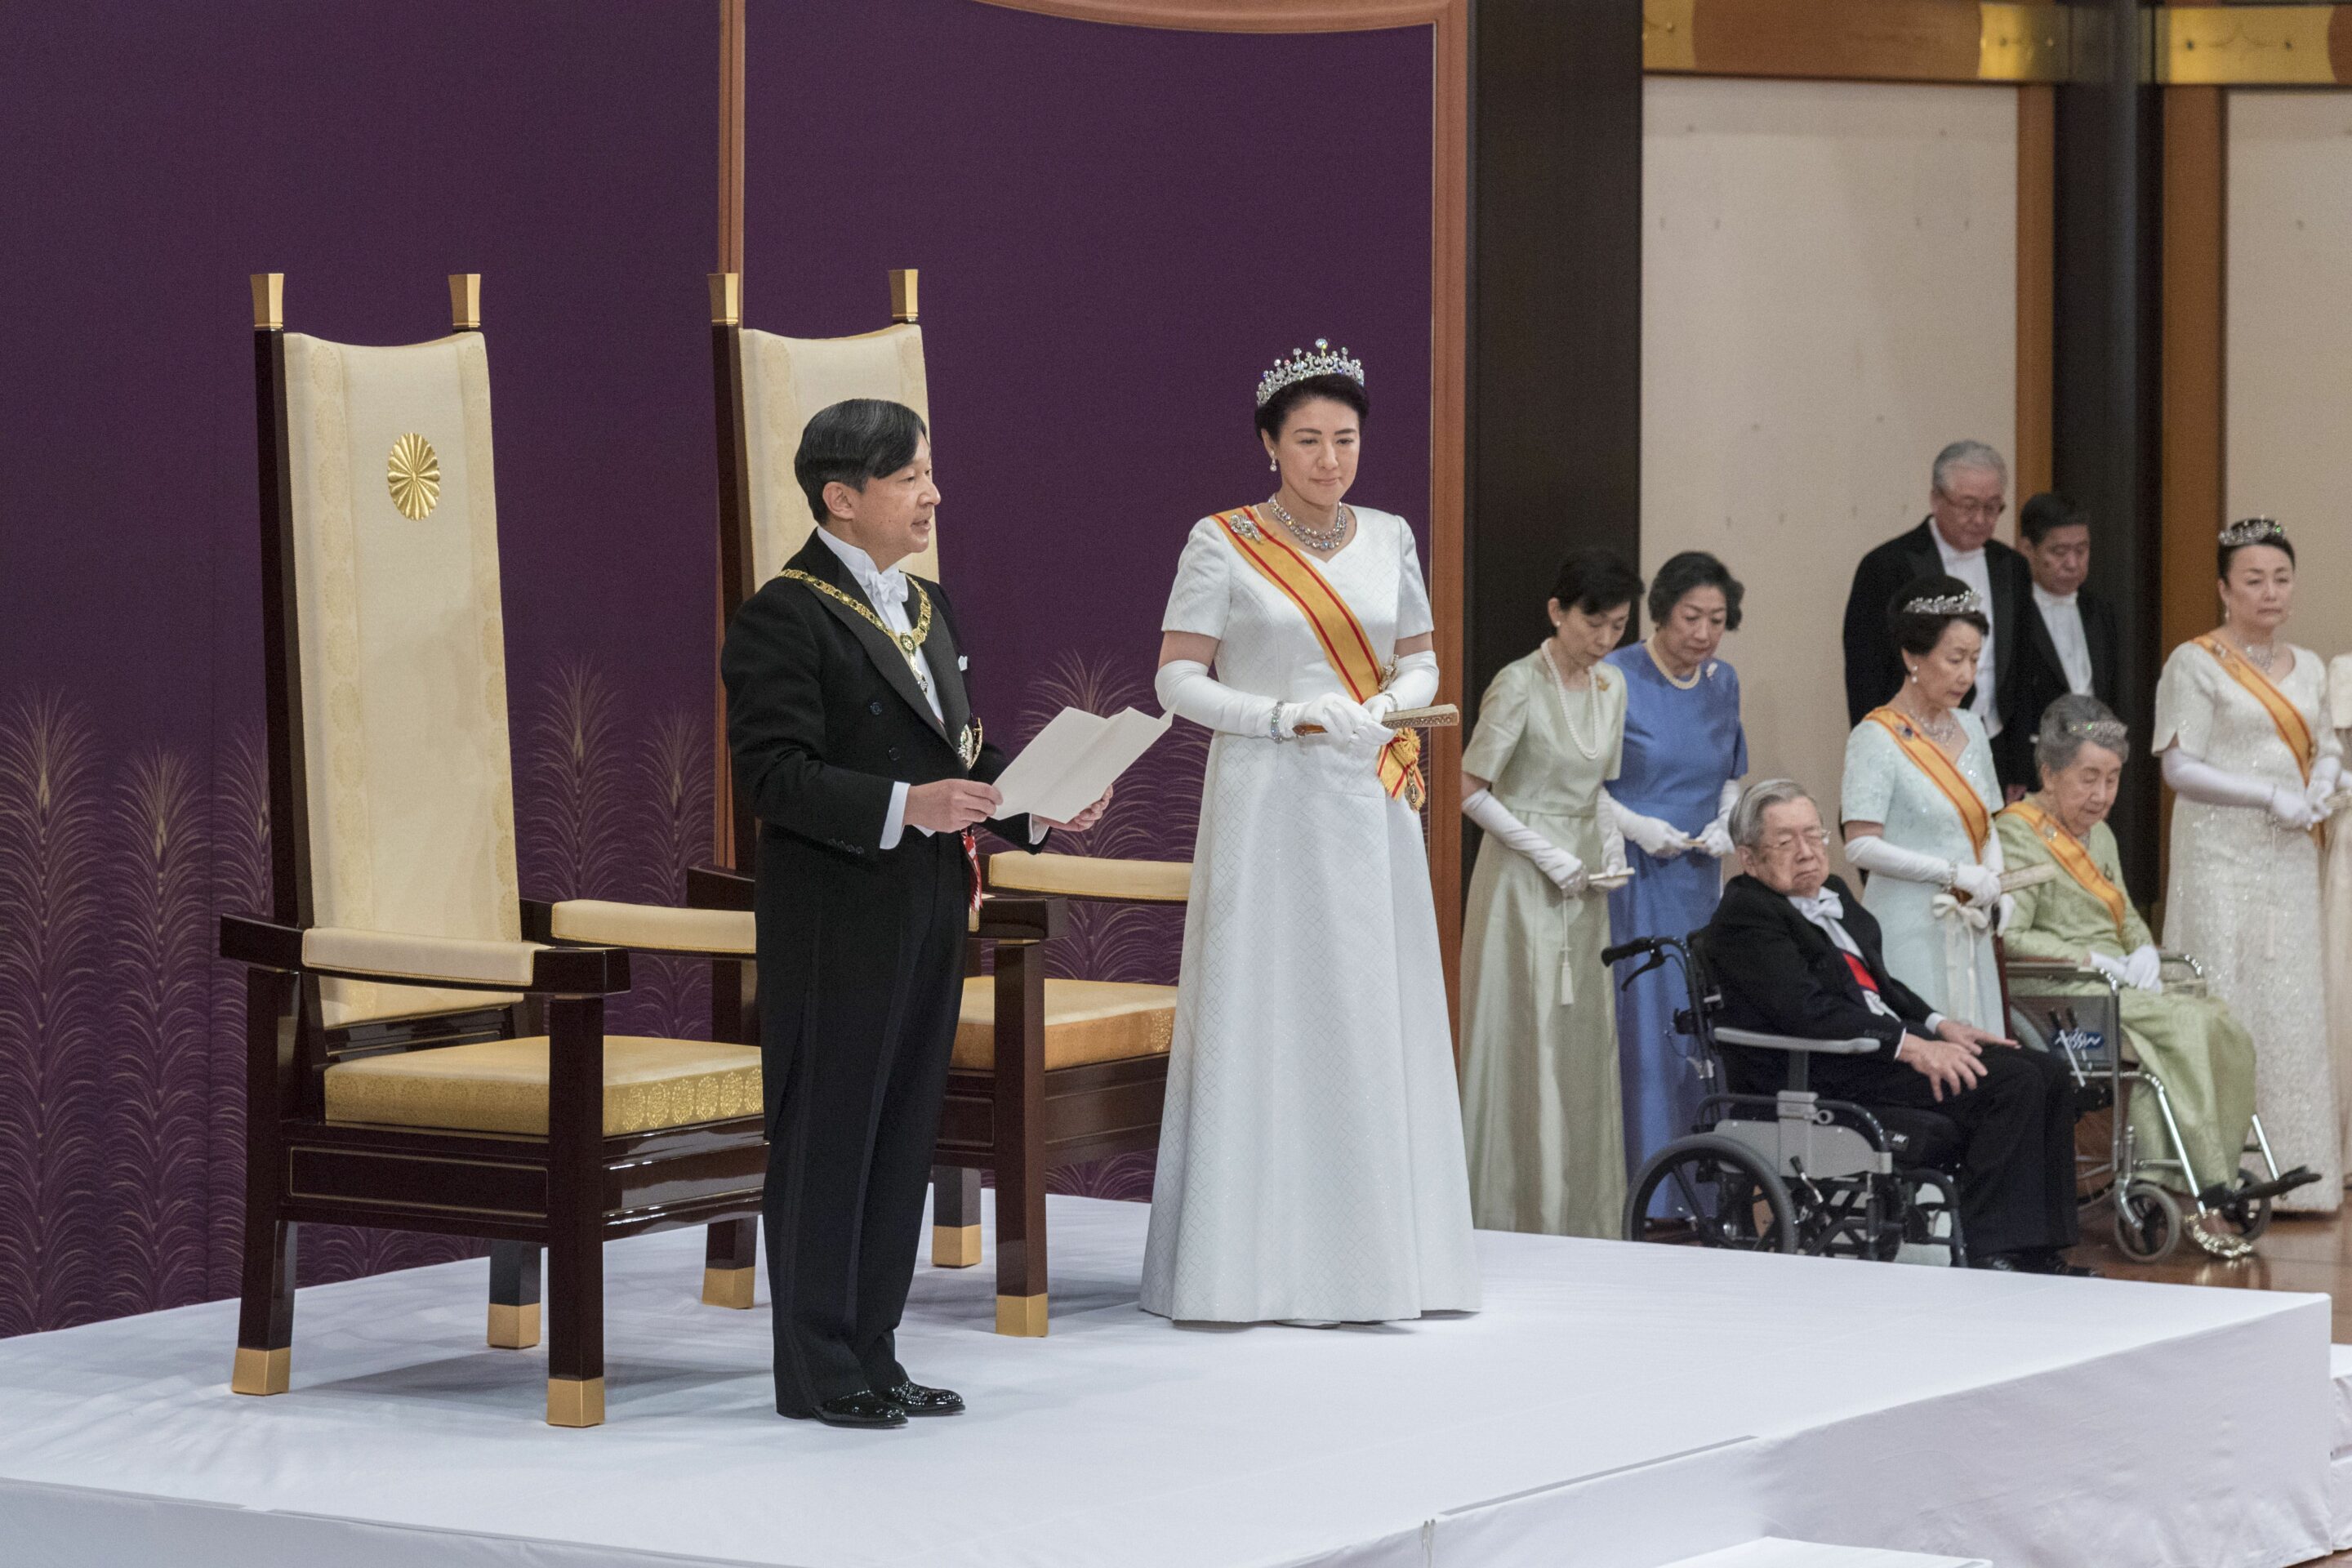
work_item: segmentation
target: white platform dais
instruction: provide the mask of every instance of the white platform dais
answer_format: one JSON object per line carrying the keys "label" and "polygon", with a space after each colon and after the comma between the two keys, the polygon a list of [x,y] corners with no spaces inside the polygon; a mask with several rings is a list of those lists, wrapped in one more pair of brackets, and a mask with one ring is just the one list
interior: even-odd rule
{"label": "white platform dais", "polygon": [[0,1543],[10,1568],[278,1567],[641,1568],[685,1563],[836,1568],[1653,1568],[1771,1537],[2046,1568],[2283,1568],[2327,1551],[2336,1418],[2325,1298],[1747,1256],[1505,1235],[1481,1236],[1486,1311],[1375,1330],[1178,1329],[1135,1306],[1146,1214],[1141,1206],[1055,1198],[1052,1337],[996,1337],[989,1268],[920,1271],[901,1351],[916,1375],[961,1389],[971,1413],[890,1433],[845,1433],[773,1415],[767,1312],[700,1307],[700,1236],[650,1237],[608,1248],[608,1424],[585,1432],[541,1425],[542,1354],[483,1349],[484,1265],[457,1264],[302,1292],[297,1308],[291,1393],[260,1400],[226,1392],[236,1307],[227,1301],[0,1342]]}

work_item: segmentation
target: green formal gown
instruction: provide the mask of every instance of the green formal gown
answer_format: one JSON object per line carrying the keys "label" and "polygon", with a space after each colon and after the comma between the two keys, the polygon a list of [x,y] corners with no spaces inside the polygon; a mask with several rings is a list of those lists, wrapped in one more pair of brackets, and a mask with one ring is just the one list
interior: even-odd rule
{"label": "green formal gown", "polygon": [[[2164,1083],[2199,1188],[2233,1179],[2255,1107],[2254,1046],[2251,1036],[2219,998],[2177,991],[2158,993],[2126,986],[2119,993],[2122,1023],[2134,1058]],[[2113,834],[2104,822],[2095,826],[2085,844],[2095,866],[2127,898],[2121,929],[2104,901],[2067,873],[2042,836],[2015,811],[2003,811],[1995,821],[2010,872],[2049,864],[2058,868],[2055,879],[2015,892],[2016,912],[2003,940],[2011,957],[2082,962],[2086,950],[2116,959],[2155,941],[2148,928],[2128,900]],[[2132,1123],[2143,1158],[2167,1158],[2171,1147],[2152,1092],[2132,1096]]]}
{"label": "green formal gown", "polygon": [[[1621,1236],[1626,1190],[1619,1061],[1611,976],[1599,959],[1611,932],[1607,895],[1598,888],[1566,895],[1528,858],[1489,837],[1480,844],[1467,899],[1462,959],[1464,1116],[1475,1224],[1478,1228],[1612,1238]],[[1500,670],[1486,692],[1462,765],[1527,826],[1598,873],[1607,856],[1607,833],[1598,813],[1602,784],[1619,774],[1626,689],[1622,673],[1602,663],[1591,668],[1592,689],[1563,693],[1540,648]]]}

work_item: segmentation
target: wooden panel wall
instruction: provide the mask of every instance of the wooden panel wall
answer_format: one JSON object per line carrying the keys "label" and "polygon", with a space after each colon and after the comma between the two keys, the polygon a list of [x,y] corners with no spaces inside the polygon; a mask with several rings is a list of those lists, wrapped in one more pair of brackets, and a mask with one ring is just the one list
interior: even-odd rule
{"label": "wooden panel wall", "polygon": [[1645,571],[1684,548],[1712,549],[1748,584],[1747,625],[1726,647],[1742,677],[1755,775],[1793,775],[1833,805],[1846,738],[1839,623],[1853,564],[1864,552],[1925,516],[1931,457],[1947,441],[1969,437],[2008,447],[2017,427],[2018,89],[1653,78],[1646,84],[1641,552]]}

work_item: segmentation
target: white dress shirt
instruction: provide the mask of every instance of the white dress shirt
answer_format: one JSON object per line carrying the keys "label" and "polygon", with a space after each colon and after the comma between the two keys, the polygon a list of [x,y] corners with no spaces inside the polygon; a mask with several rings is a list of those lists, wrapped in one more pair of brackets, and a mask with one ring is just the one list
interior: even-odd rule
{"label": "white dress shirt", "polygon": [[[906,574],[896,565],[887,571],[878,570],[868,553],[820,526],[814,531],[846,566],[886,626],[900,635],[914,630],[906,607],[911,590]],[[906,828],[905,811],[911,785],[906,781],[896,781],[877,847],[887,850],[897,847]],[[944,715],[933,671],[921,647],[905,656],[934,718],[944,726]],[[1047,829],[1034,820],[1029,830],[1032,845],[1043,840]],[[917,831],[930,837],[933,830],[918,826]]]}
{"label": "white dress shirt", "polygon": [[[1788,900],[1806,921],[1824,931],[1841,952],[1866,963],[1866,956],[1843,924],[1843,905],[1838,894],[1825,888],[1811,898],[1788,893]],[[1899,1015],[1876,989],[1861,987],[1865,1007],[1878,1015],[1903,1024]],[[1943,1023],[1942,1016],[1930,1012],[1923,1027],[1931,1034]]]}
{"label": "white dress shirt", "polygon": [[1986,554],[1982,547],[1965,552],[1956,551],[1948,543],[1931,521],[1928,528],[1947,574],[1962,581],[1978,593],[1986,605],[1989,626],[1981,641],[1972,708],[1983,723],[1989,739],[2000,735],[2003,727],[1996,704],[1996,654],[1993,633],[1990,629],[1992,596]]}
{"label": "white dress shirt", "polygon": [[2077,594],[2057,595],[2047,593],[2037,582],[2032,588],[2033,599],[2058,654],[2072,693],[2092,695],[2094,674]]}
{"label": "white dress shirt", "polygon": [[[906,608],[910,588],[904,571],[895,565],[886,572],[877,568],[868,553],[820,525],[815,533],[847,568],[883,622],[898,635],[911,632],[913,627]],[[896,847],[903,836],[909,784],[902,780],[894,784],[878,847],[886,850]],[[944,715],[937,689],[937,682],[922,647],[905,656],[935,719],[944,724]]]}

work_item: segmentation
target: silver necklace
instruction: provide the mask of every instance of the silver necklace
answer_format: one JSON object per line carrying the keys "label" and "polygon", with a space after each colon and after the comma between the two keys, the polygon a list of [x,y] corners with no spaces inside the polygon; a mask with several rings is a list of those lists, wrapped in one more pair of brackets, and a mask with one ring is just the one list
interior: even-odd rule
{"label": "silver necklace", "polygon": [[1948,711],[1932,721],[1906,709],[1906,715],[1933,742],[1940,746],[1948,746],[1961,740],[1963,731],[1956,718]]}
{"label": "silver necklace", "polygon": [[1599,679],[1591,669],[1587,670],[1587,713],[1592,739],[1589,742],[1578,729],[1569,702],[1567,681],[1553,654],[1550,642],[1547,640],[1541,647],[1548,668],[1554,678],[1554,695],[1563,724],[1579,753],[1588,761],[1597,760],[1600,755],[1602,721]]}
{"label": "silver necklace", "polygon": [[2241,645],[2241,652],[2247,661],[2267,675],[2273,671],[2276,656],[2276,647],[2275,643],[2259,644],[2246,643]]}
{"label": "silver necklace", "polygon": [[1347,539],[1352,513],[1343,505],[1335,508],[1332,527],[1327,531],[1317,531],[1296,521],[1281,504],[1277,497],[1269,500],[1267,505],[1273,515],[1297,539],[1311,549],[1321,552],[1334,552]]}

